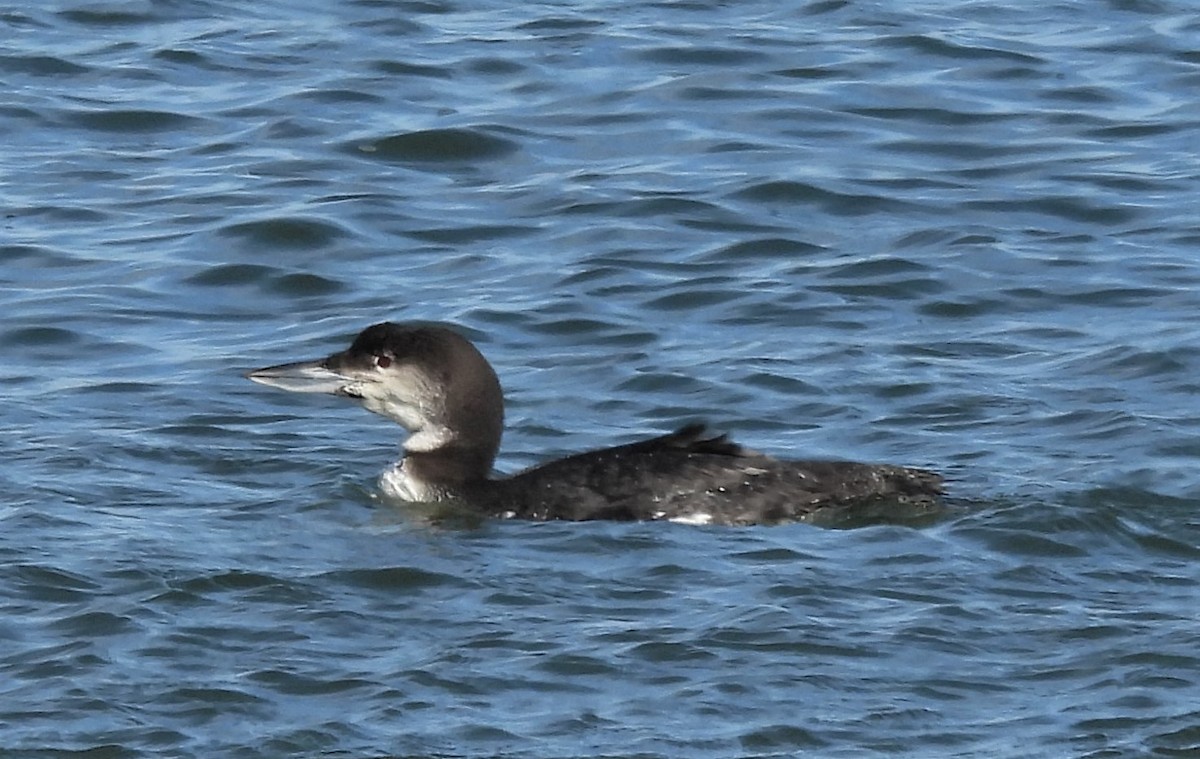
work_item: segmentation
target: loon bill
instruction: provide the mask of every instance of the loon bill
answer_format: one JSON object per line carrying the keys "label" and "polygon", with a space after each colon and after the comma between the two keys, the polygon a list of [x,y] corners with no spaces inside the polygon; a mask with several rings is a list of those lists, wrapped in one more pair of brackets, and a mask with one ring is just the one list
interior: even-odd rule
{"label": "loon bill", "polygon": [[747,450],[721,435],[712,435],[700,424],[687,425],[673,433],[630,444],[573,455],[505,477],[491,477],[503,432],[503,396],[498,378],[489,363],[469,340],[447,327],[418,324],[379,323],[362,330],[349,348],[323,359],[268,367],[247,373],[249,380],[290,391],[334,394],[356,399],[367,409],[394,420],[410,433],[403,445],[404,458],[383,474],[380,484],[386,496],[417,502],[456,501],[485,516],[539,520],[669,520],[690,523],[740,525],[803,521],[836,522],[852,512],[886,517],[890,513],[909,515],[935,510],[943,489],[940,475],[926,470],[849,462],[779,460]]}

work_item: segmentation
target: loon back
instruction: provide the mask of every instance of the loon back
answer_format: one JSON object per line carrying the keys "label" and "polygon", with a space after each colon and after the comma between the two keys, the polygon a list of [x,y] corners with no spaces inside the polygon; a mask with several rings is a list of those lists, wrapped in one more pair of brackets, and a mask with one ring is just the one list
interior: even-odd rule
{"label": "loon back", "polygon": [[621,446],[579,454],[525,470],[506,479],[495,481],[467,496],[474,504],[484,506],[490,515],[541,520],[663,520],[699,524],[749,525],[801,521],[832,523],[893,512],[920,514],[935,508],[942,490],[942,477],[932,472],[904,467],[836,461],[784,461],[749,451],[722,435],[710,435],[702,424],[691,424],[667,435]]}

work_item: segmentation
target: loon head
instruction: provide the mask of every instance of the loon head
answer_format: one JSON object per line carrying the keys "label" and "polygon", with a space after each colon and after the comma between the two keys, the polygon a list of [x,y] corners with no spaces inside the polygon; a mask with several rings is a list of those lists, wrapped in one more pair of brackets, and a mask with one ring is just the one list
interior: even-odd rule
{"label": "loon head", "polygon": [[446,327],[385,322],[367,327],[354,340],[349,348],[323,359],[277,365],[249,372],[245,377],[256,382],[294,392],[327,393],[356,399],[368,410],[390,418],[411,432],[403,448],[410,454],[429,454],[454,451],[457,457],[483,472],[469,472],[470,476],[486,476],[498,451],[503,427],[503,399],[500,385],[493,368],[470,341]]}

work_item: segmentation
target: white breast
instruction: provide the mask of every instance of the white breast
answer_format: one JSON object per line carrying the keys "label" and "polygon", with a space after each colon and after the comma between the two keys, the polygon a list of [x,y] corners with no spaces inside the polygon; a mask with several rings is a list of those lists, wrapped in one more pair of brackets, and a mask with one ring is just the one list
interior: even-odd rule
{"label": "white breast", "polygon": [[390,498],[413,502],[430,502],[438,499],[438,493],[426,483],[412,477],[405,471],[404,462],[400,461],[382,473],[379,481],[382,492]]}

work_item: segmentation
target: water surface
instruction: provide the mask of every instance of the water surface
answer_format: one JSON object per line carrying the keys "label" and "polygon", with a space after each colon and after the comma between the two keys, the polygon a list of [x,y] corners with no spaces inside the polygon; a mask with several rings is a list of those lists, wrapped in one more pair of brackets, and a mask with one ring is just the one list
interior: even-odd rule
{"label": "water surface", "polygon": [[[0,428],[0,751],[16,756],[407,756],[604,757],[851,756],[1181,756],[1200,751],[1199,482],[1200,268],[1197,17],[1188,3],[1003,4],[986,2],[529,4],[365,1],[340,3],[60,2],[1,13],[0,300],[3,412]],[[244,381],[243,370],[335,351],[363,326],[389,318],[458,323],[497,365],[509,406],[502,470],[585,448],[621,443],[705,417],[751,447],[779,455],[888,461],[937,468],[952,478],[954,501],[939,520],[847,529],[500,523],[434,530],[376,498],[375,476],[395,456],[400,431],[337,399],[279,394]]]}

